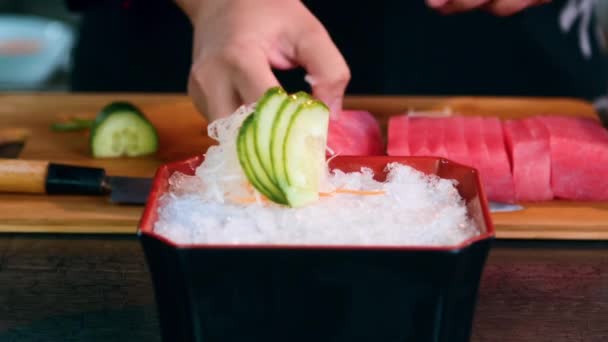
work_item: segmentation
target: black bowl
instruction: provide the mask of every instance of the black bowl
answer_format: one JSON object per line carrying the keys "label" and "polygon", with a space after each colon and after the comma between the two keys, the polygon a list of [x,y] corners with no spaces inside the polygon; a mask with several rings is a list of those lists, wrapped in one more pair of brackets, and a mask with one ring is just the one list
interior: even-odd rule
{"label": "black bowl", "polygon": [[427,173],[458,180],[458,191],[466,199],[469,213],[481,229],[481,235],[455,246],[366,246],[178,245],[154,233],[153,227],[156,220],[160,196],[168,189],[168,178],[175,171],[191,174],[202,161],[201,157],[163,166],[158,170],[153,189],[138,231],[152,276],[164,341],[278,341],[285,342],[308,341],[373,341],[456,342],[469,341],[480,278],[495,233],[477,171],[441,158],[376,156],[372,157],[336,157],[329,166],[348,172],[358,170],[363,166],[372,168],[381,180],[386,163],[399,162]]}

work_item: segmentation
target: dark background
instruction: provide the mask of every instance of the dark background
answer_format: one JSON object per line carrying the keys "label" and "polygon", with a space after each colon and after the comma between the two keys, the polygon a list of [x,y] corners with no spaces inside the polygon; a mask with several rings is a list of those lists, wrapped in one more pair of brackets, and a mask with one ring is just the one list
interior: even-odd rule
{"label": "dark background", "polygon": [[[326,26],[349,63],[353,76],[348,92],[377,94],[492,95],[572,96],[594,100],[608,91],[606,57],[590,62],[584,60],[576,47],[578,36],[577,25],[563,40],[554,32],[559,11],[566,1],[556,0],[552,4],[509,18],[499,18],[478,12],[449,17],[445,17],[427,9],[423,1],[329,2],[321,0],[304,1]],[[31,85],[34,90],[107,91],[157,91],[184,92],[191,56],[191,28],[184,16],[171,1],[130,1],[130,8],[123,8],[121,0],[89,1],[100,5],[69,12],[66,0],[0,0],[0,14],[41,16],[63,21],[74,29],[75,49],[67,52],[72,59],[67,69],[59,71],[43,84]],[[286,87],[294,90],[306,88],[301,70],[279,74]],[[608,12],[602,1],[596,14],[603,24]]]}

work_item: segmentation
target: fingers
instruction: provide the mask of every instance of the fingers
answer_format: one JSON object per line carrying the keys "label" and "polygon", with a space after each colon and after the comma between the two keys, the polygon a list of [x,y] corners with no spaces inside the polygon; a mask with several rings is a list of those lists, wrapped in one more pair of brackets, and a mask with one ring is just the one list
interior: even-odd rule
{"label": "fingers", "polygon": [[527,8],[534,6],[551,2],[551,0],[427,0],[427,5],[445,14],[453,14],[478,9],[483,9],[499,16],[507,16],[515,14]]}
{"label": "fingers", "polygon": [[313,95],[330,107],[331,112],[335,114],[342,110],[342,102],[347,84],[350,80],[350,70],[345,60],[325,29],[320,24],[310,29],[299,32],[295,38],[295,54],[294,58],[308,73],[307,80],[311,86],[313,91]]}
{"label": "fingers", "polygon": [[233,112],[239,105],[239,95],[235,92],[227,73],[222,73],[219,63],[209,62],[205,62],[193,65],[188,82],[188,93],[198,111],[204,115],[209,122],[215,121],[215,120],[226,116]]}
{"label": "fingers", "polygon": [[267,57],[263,50],[259,49],[255,49],[248,45],[248,49],[242,49],[232,52],[233,56],[227,57],[232,76],[233,85],[240,97],[242,104],[248,104],[257,101],[269,88],[281,85],[280,84],[273,73]]}
{"label": "fingers", "polygon": [[207,57],[192,69],[188,87],[189,94],[193,100],[197,108],[211,121],[230,115],[241,105],[253,103],[261,97],[267,89],[279,85],[263,52],[252,48],[244,49],[237,44],[222,52],[221,56]]}
{"label": "fingers", "polygon": [[450,14],[459,13],[476,9],[482,6],[491,2],[493,0],[427,0],[428,6],[437,10],[444,14]]}
{"label": "fingers", "polygon": [[[347,85],[350,79],[350,71],[344,59],[319,21],[299,2],[289,2],[274,0],[269,8],[276,15],[271,15],[255,10],[254,2],[225,2],[231,4],[229,9],[224,9],[223,16],[204,17],[199,24],[201,30],[196,30],[194,55],[195,65],[192,69],[189,84],[189,92],[198,109],[212,121],[230,114],[240,106],[257,101],[268,89],[280,85],[271,68],[288,69],[298,66],[305,68],[312,80],[313,95],[328,105],[333,113],[342,110],[342,100]],[[206,42],[204,46],[197,46],[202,40]]]}
{"label": "fingers", "polygon": [[450,2],[450,0],[426,0],[427,5],[432,8],[438,8],[443,6],[447,4],[446,3]]}
{"label": "fingers", "polygon": [[528,0],[524,1],[502,0],[494,0],[487,4],[484,9],[498,16],[509,16],[517,13],[527,8],[551,2],[551,0]]}

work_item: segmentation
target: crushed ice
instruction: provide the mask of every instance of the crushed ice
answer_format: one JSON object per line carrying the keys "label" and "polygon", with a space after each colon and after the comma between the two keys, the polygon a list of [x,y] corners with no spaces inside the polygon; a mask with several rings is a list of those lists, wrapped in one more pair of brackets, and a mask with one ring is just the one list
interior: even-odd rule
{"label": "crushed ice", "polygon": [[[247,184],[246,178],[240,166],[236,151],[236,136],[241,123],[253,109],[253,106],[242,107],[232,116],[212,123],[209,127],[209,135],[220,143],[207,151],[204,162],[197,168],[194,177],[175,172],[169,179],[169,192],[162,197],[155,232],[177,243],[214,244],[386,245],[454,245],[479,234],[477,228],[467,214],[466,205],[456,190],[454,181],[424,174],[408,166],[397,164],[388,164],[386,182],[375,181],[372,170],[363,169],[359,172],[347,173],[337,170],[327,174],[322,186],[322,191],[332,193],[328,196],[322,196],[315,204],[300,208],[289,208],[262,200],[260,194]],[[338,189],[365,191],[374,191],[374,195],[360,195],[346,192],[334,192]],[[246,204],[238,200],[244,198],[256,198]]]}

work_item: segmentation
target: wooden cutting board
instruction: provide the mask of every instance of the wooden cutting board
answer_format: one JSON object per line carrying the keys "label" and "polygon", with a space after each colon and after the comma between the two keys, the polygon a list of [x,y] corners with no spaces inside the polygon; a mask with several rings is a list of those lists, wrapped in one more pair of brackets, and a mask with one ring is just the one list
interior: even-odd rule
{"label": "wooden cutting board", "polygon": [[[214,142],[206,136],[206,124],[186,96],[167,94],[8,94],[0,95],[0,141],[26,136],[26,144],[19,158],[26,159],[42,159],[57,162],[104,167],[112,175],[144,176],[152,177],[157,167],[165,162],[187,158],[203,152]],[[63,196],[0,195],[0,232],[100,233],[134,234],[143,208],[112,205],[103,198]],[[87,135],[83,133],[56,133],[49,129],[51,123],[67,116],[77,115],[86,118],[93,118],[99,109],[114,100],[127,100],[140,107],[147,115],[159,131],[161,147],[156,157],[103,160],[89,158],[87,146]],[[513,118],[541,114],[577,115],[597,118],[594,108],[588,103],[570,99],[447,97],[363,97],[348,97],[345,103],[346,108],[371,110],[377,116],[385,131],[388,116],[411,110],[442,110],[446,108],[469,115],[494,115],[504,118]],[[524,239],[608,239],[608,203],[578,203],[562,201],[552,201],[538,204],[525,204],[526,209],[520,212],[492,214],[499,238]]]}

